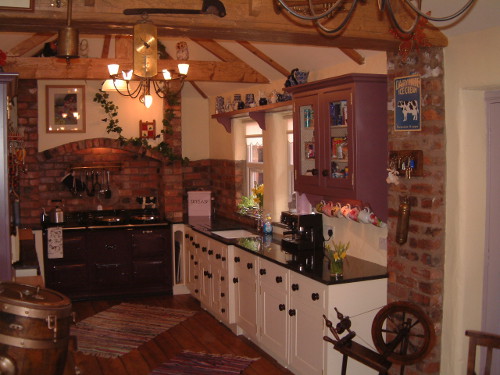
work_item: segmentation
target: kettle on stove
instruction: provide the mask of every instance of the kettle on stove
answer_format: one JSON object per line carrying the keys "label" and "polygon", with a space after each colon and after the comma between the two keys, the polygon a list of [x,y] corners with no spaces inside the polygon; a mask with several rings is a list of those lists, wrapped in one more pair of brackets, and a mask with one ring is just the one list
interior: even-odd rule
{"label": "kettle on stove", "polygon": [[58,205],[63,203],[60,201],[54,201],[52,202],[56,202],[56,204],[55,208],[50,211],[50,215],[49,215],[51,224],[52,223],[64,223],[64,212],[60,206],[61,205]]}

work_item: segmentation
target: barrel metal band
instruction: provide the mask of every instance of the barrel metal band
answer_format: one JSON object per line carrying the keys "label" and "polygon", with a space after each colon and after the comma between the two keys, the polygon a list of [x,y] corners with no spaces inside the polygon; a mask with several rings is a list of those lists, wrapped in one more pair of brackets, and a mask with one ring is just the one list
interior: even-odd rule
{"label": "barrel metal band", "polygon": [[43,340],[38,340],[15,337],[0,334],[0,344],[3,344],[16,347],[30,349],[47,349],[58,348],[63,347],[68,345],[69,337],[62,338],[55,342],[51,339]]}
{"label": "barrel metal band", "polygon": [[68,306],[68,309],[52,310],[34,309],[26,307],[4,303],[0,305],[0,311],[8,313],[19,316],[33,318],[45,319],[49,316],[54,315],[58,318],[64,318],[70,316],[70,306]]}

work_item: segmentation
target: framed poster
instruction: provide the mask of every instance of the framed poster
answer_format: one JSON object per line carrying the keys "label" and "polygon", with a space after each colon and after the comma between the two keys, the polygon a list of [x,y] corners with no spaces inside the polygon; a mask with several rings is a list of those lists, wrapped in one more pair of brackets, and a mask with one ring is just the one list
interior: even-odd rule
{"label": "framed poster", "polygon": [[421,105],[421,79],[419,75],[415,75],[405,77],[395,78],[394,82],[395,113],[395,131],[421,131],[421,115],[420,111]]}
{"label": "framed poster", "polygon": [[84,133],[86,129],[85,126],[85,86],[54,86],[46,85],[46,133]]}
{"label": "framed poster", "polygon": [[17,10],[28,11],[33,11],[34,9],[34,0],[0,0],[0,10],[14,10],[19,11]]}

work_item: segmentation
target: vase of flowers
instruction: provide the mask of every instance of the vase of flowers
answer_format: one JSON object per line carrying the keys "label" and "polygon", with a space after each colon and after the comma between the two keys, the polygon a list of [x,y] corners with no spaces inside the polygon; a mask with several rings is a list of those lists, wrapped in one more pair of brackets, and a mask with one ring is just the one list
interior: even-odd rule
{"label": "vase of flowers", "polygon": [[350,244],[350,242],[344,243],[341,241],[338,242],[332,241],[332,247],[330,244],[326,244],[324,250],[325,254],[329,261],[329,266],[330,276],[337,278],[341,278],[343,275],[343,264],[347,254]]}

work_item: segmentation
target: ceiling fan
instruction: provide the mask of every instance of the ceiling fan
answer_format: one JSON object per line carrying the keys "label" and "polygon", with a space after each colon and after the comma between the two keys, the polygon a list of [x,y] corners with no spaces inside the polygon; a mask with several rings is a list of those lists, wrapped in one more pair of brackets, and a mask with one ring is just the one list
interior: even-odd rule
{"label": "ceiling fan", "polygon": [[160,8],[140,8],[126,9],[122,12],[126,15],[133,15],[156,14],[208,14],[215,15],[223,18],[226,14],[226,10],[223,4],[220,0],[203,0],[202,8],[201,10],[189,9],[182,9]]}

